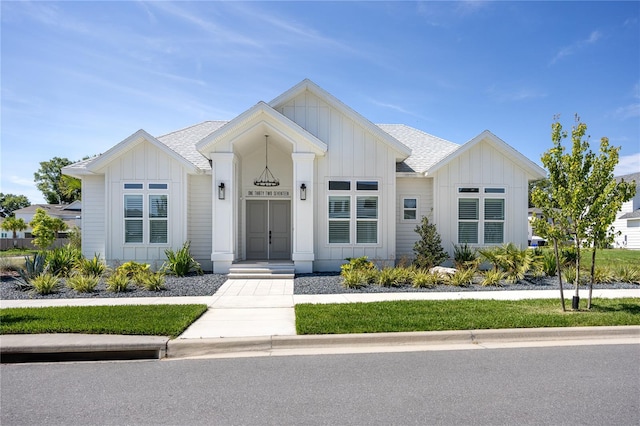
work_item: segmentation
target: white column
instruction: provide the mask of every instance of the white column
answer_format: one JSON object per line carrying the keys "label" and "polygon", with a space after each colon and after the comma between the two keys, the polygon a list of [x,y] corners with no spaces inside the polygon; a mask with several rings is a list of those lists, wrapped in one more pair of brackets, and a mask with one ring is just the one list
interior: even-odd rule
{"label": "white column", "polygon": [[[313,272],[314,250],[315,210],[315,198],[314,165],[315,153],[292,153],[293,165],[293,189],[292,193],[293,211],[293,242],[292,259],[297,273],[308,273]],[[303,183],[306,187],[306,200],[301,200],[300,188]]]}
{"label": "white column", "polygon": [[[211,257],[214,273],[228,273],[235,256],[236,239],[234,222],[237,203],[236,184],[234,177],[235,154],[227,152],[211,153],[212,165],[213,194],[212,231],[212,252]],[[220,184],[224,184],[224,199],[219,199],[219,188]]]}

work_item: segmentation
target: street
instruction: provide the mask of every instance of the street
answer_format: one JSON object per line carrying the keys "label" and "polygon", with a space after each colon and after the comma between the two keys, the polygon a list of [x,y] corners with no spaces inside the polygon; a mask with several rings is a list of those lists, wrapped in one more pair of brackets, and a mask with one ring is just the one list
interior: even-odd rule
{"label": "street", "polygon": [[551,347],[343,355],[327,355],[161,361],[60,363],[1,365],[1,425],[132,425],[155,424],[188,425],[268,424],[287,425],[310,424],[360,425],[499,424],[545,424],[638,425],[640,417],[640,345],[605,345],[595,346]]}

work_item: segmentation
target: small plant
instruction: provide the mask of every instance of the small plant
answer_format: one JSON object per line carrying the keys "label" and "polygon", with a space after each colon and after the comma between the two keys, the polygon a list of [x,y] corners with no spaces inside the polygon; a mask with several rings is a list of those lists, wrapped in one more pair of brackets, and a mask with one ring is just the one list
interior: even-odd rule
{"label": "small plant", "polygon": [[181,248],[175,252],[170,249],[165,250],[167,260],[161,269],[167,273],[175,275],[182,278],[192,271],[194,271],[199,275],[203,274],[200,264],[194,259],[190,253],[190,242],[185,242]]}
{"label": "small plant", "polygon": [[560,261],[563,266],[575,265],[578,255],[576,248],[572,246],[568,247],[562,249],[560,253]]}
{"label": "small plant", "polygon": [[467,243],[459,245],[454,244],[454,264],[457,269],[477,268],[478,264],[478,257],[477,250],[471,247],[469,247]]}
{"label": "small plant", "polygon": [[640,269],[631,266],[621,265],[616,268],[615,274],[618,280],[623,282],[640,284]]}
{"label": "small plant", "polygon": [[616,278],[614,272],[609,267],[603,266],[596,266],[594,273],[594,281],[597,283],[610,283],[614,282]]}
{"label": "small plant", "polygon": [[59,287],[60,283],[60,279],[56,276],[50,273],[43,273],[34,278],[30,281],[32,290],[36,293],[43,295],[54,293]]}
{"label": "small plant", "polygon": [[128,290],[128,286],[130,282],[129,276],[125,273],[119,272],[121,273],[115,273],[108,277],[106,281],[106,287],[108,291],[115,292],[124,292]]}
{"label": "small plant", "polygon": [[46,254],[46,264],[50,272],[61,277],[66,277],[70,275],[74,267],[82,257],[80,250],[68,244],[63,247],[53,249]]}
{"label": "small plant", "polygon": [[365,271],[354,269],[356,270],[351,270],[343,271],[341,274],[343,281],[342,283],[345,288],[352,288],[356,289],[367,285],[367,279]]}
{"label": "small plant", "polygon": [[155,272],[145,271],[146,272],[141,271],[134,275],[133,280],[137,285],[149,291],[159,291],[165,289],[165,275],[160,272],[153,273]]}
{"label": "small plant", "polygon": [[76,264],[76,268],[80,271],[81,274],[94,276],[99,277],[103,275],[106,269],[106,265],[100,258],[100,254],[94,254],[94,257],[91,259],[82,258],[78,260]]}
{"label": "small plant", "polygon": [[545,275],[552,277],[557,275],[557,264],[555,255],[553,251],[547,250],[543,252],[542,259],[542,269]]}
{"label": "small plant", "polygon": [[481,286],[492,286],[497,287],[502,285],[501,282],[505,277],[505,275],[502,271],[490,270],[482,273],[482,279],[480,283]]}
{"label": "small plant", "polygon": [[44,253],[35,253],[32,258],[25,256],[25,268],[17,270],[21,278],[18,281],[18,286],[22,291],[32,289],[32,285],[31,281],[44,273],[46,256]]}
{"label": "small plant", "polygon": [[419,270],[414,273],[412,285],[415,288],[431,288],[436,286],[445,280],[436,272],[431,272],[424,270]]}
{"label": "small plant", "polygon": [[369,260],[367,256],[363,256],[358,258],[346,258],[348,263],[341,265],[341,272],[356,270],[363,271],[376,269],[374,263]]}
{"label": "small plant", "polygon": [[66,280],[66,285],[76,291],[80,293],[90,293],[94,291],[97,286],[99,282],[99,277],[92,275],[75,274]]}
{"label": "small plant", "polygon": [[473,280],[475,275],[475,269],[459,269],[454,274],[449,276],[447,280],[447,284],[458,287],[463,286],[467,286],[473,284]]}
{"label": "small plant", "polygon": [[484,259],[493,264],[494,271],[504,271],[507,282],[514,283],[524,278],[526,273],[530,271],[537,271],[542,270],[542,257],[532,250],[526,249],[522,250],[511,243],[502,246],[489,249],[479,250],[479,252]]}
{"label": "small plant", "polygon": [[130,261],[121,265],[116,269],[116,273],[120,272],[126,274],[129,278],[133,278],[136,275],[141,272],[150,272],[150,265],[148,264],[139,263],[134,261]]}
{"label": "small plant", "polygon": [[398,272],[403,269],[401,268],[384,267],[379,273],[377,279],[377,284],[384,287],[396,287],[402,284],[402,280],[403,274]]}
{"label": "small plant", "polygon": [[[562,270],[562,276],[564,280],[568,283],[574,284],[576,280],[576,271],[575,267],[568,267]],[[579,279],[579,285],[584,285],[587,281],[587,277],[582,273],[581,272]]]}
{"label": "small plant", "polygon": [[413,249],[415,254],[414,265],[419,268],[427,269],[439,265],[449,257],[442,247],[440,235],[438,233],[435,224],[430,223],[427,217],[423,216],[420,224],[416,226],[415,231],[420,237],[415,243]]}

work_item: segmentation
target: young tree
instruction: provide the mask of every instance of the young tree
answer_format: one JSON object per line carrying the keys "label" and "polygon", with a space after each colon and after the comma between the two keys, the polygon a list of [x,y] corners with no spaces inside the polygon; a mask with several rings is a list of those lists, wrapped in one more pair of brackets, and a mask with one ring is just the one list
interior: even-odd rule
{"label": "young tree", "polygon": [[31,204],[27,197],[23,195],[6,194],[0,193],[0,212],[4,217],[13,216],[13,212],[19,209],[30,206]]}
{"label": "young tree", "polygon": [[[586,243],[603,240],[601,226],[595,224],[606,220],[601,216],[617,206],[613,200],[627,198],[626,191],[614,190],[613,186],[606,197],[605,190],[610,181],[606,178],[611,174],[618,160],[617,155],[619,148],[609,147],[607,138],[601,139],[600,158],[589,149],[589,136],[585,138],[587,127],[576,115],[571,134],[572,145],[570,153],[566,153],[562,142],[568,135],[557,120],[552,125],[552,137],[553,147],[542,155],[542,161],[549,173],[549,187],[545,190],[541,188],[535,188],[532,194],[532,203],[542,210],[546,220],[534,220],[533,226],[536,231],[553,240],[558,268],[558,275],[561,281],[560,263],[556,244],[567,236],[571,236],[577,253],[576,259],[575,292],[572,305],[573,309],[579,309],[579,289],[581,249]],[[594,232],[599,236],[595,239]],[[560,282],[562,295],[562,282]]]}
{"label": "young tree", "polygon": [[612,226],[623,203],[631,199],[635,194],[636,188],[635,181],[629,182],[622,181],[617,182],[613,173],[615,167],[619,160],[619,147],[610,147],[608,138],[602,137],[600,144],[600,155],[594,159],[593,168],[588,184],[592,189],[594,198],[589,207],[587,219],[589,223],[587,230],[587,241],[592,247],[590,278],[587,308],[591,308],[593,286],[595,279],[596,253],[597,249],[608,248],[618,233]]}
{"label": "young tree", "polygon": [[32,228],[32,233],[35,237],[33,243],[42,250],[47,249],[55,240],[58,232],[65,231],[67,228],[66,224],[59,218],[55,218],[48,215],[44,209],[38,208],[32,220],[29,224]]}
{"label": "young tree", "polygon": [[438,265],[447,259],[448,255],[443,249],[441,245],[441,239],[434,224],[431,224],[426,216],[423,216],[420,224],[416,226],[415,231],[420,235],[420,239],[415,242],[413,250],[416,255],[414,262],[415,265],[421,268],[430,268]]}
{"label": "young tree", "polygon": [[[73,163],[69,159],[64,158],[55,157],[49,161],[40,162],[40,169],[34,173],[34,177],[37,187],[42,193],[48,204],[55,204],[70,203],[76,200],[80,199],[80,191],[77,185],[75,187],[67,182],[63,181],[61,170],[64,167]],[[70,177],[67,179],[76,179]]]}
{"label": "young tree", "polygon": [[8,217],[3,221],[1,226],[3,230],[9,231],[13,231],[13,239],[17,239],[17,232],[20,231],[26,230],[28,227],[26,223],[23,218]]}

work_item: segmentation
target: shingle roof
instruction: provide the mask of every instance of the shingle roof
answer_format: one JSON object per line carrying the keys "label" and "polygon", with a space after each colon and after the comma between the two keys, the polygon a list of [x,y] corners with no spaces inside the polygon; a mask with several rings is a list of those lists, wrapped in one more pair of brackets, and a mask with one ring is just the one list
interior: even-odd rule
{"label": "shingle roof", "polygon": [[178,154],[192,163],[201,170],[210,170],[211,168],[207,159],[199,152],[195,148],[197,142],[203,139],[207,136],[227,123],[227,121],[207,121],[158,137],[157,139]]}
{"label": "shingle roof", "polygon": [[640,209],[638,209],[632,212],[626,213],[618,218],[621,219],[640,219]]}
{"label": "shingle roof", "polygon": [[403,124],[377,124],[380,128],[407,146],[412,149],[412,154],[404,161],[396,164],[396,172],[416,172],[423,173],[430,167],[460,147],[459,145]]}
{"label": "shingle roof", "polygon": [[617,176],[615,178],[617,182],[620,182],[623,178],[625,182],[630,182],[635,180],[636,184],[636,186],[640,186],[640,172],[636,172],[636,173],[629,174]]}

